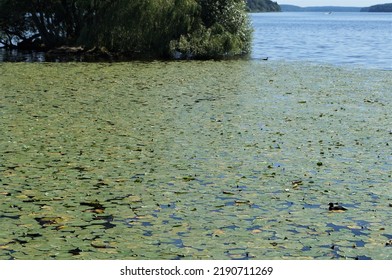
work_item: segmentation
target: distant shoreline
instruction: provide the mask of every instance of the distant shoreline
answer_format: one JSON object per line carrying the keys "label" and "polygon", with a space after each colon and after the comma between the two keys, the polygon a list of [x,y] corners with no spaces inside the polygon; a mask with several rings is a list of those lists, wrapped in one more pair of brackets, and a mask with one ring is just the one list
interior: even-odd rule
{"label": "distant shoreline", "polygon": [[280,4],[281,10],[283,12],[392,12],[392,3],[388,4],[383,4],[366,7],[342,6],[311,6],[303,7],[294,5]]}

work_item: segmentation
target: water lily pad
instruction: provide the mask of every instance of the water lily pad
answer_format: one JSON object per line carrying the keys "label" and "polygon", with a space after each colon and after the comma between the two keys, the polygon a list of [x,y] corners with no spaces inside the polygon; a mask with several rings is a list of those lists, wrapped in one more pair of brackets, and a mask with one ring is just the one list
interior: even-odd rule
{"label": "water lily pad", "polygon": [[[268,67],[249,61],[194,62],[164,63],[72,64],[6,64],[0,92],[2,104],[0,143],[4,152],[0,156],[0,171],[3,188],[0,220],[2,225],[0,258],[33,259],[262,259],[323,259],[356,258],[389,259],[391,250],[385,244],[391,239],[390,212],[388,192],[390,188],[390,159],[388,126],[392,121],[384,104],[392,103],[387,91],[391,86],[390,74],[384,71],[339,69],[312,65],[271,63]],[[350,210],[343,213],[328,213],[328,202],[339,202]]]}

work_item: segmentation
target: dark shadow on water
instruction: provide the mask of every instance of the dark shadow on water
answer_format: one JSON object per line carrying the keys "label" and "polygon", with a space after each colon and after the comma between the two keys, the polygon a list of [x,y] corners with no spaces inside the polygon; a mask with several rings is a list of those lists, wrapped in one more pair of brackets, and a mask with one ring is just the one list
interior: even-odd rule
{"label": "dark shadow on water", "polygon": [[384,236],[389,239],[392,239],[392,234],[381,234]]}
{"label": "dark shadow on water", "polygon": [[28,51],[12,50],[0,49],[0,62],[45,62],[45,52]]}
{"label": "dark shadow on water", "polygon": [[[119,54],[101,53],[91,53],[87,52],[77,53],[62,53],[35,51],[15,50],[17,49],[12,50],[0,48],[0,63],[3,62],[80,62],[95,63],[100,62],[104,63],[137,61],[142,62],[162,61],[181,60],[181,59],[174,57],[158,58],[147,56],[135,56]],[[242,56],[226,57],[219,57],[211,60],[251,60],[250,56],[246,55],[240,55]]]}
{"label": "dark shadow on water", "polygon": [[355,236],[360,236],[362,235],[367,236],[370,234],[366,232],[362,232],[367,229],[365,227],[355,228],[351,228],[347,226],[342,226],[336,225],[332,223],[328,223],[327,226],[332,228],[332,230],[330,230],[326,231],[330,233],[333,232],[337,232],[341,230],[350,230],[354,235]]}
{"label": "dark shadow on water", "polygon": [[0,219],[5,218],[16,220],[18,220],[20,217],[20,215],[0,215]]}
{"label": "dark shadow on water", "polygon": [[359,256],[355,257],[355,260],[372,260],[372,258],[365,256]]}

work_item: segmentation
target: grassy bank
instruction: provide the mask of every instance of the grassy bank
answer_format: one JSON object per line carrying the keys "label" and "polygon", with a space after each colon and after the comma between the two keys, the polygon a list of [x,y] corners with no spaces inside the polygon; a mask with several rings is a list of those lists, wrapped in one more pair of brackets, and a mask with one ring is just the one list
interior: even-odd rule
{"label": "grassy bank", "polygon": [[[276,258],[299,259],[363,258],[391,259],[392,251],[386,244],[392,237],[391,214],[392,160],[391,71],[353,70],[313,65],[239,61],[217,62],[192,62],[119,63],[115,64],[8,64],[0,63],[0,136],[1,208],[0,259],[271,259]],[[329,213],[327,207],[329,202],[339,202],[350,209],[344,213]]]}

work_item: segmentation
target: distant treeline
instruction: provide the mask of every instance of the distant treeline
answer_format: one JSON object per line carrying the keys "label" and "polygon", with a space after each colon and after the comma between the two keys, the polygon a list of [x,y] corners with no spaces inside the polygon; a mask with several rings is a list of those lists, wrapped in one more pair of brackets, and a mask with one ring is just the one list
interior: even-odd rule
{"label": "distant treeline", "polygon": [[361,12],[392,12],[392,3],[385,3],[387,4],[382,4],[376,5],[361,9]]}
{"label": "distant treeline", "polygon": [[114,0],[0,0],[0,44],[7,48],[48,50],[64,46],[72,46],[84,50],[98,50],[125,55],[129,57],[143,57],[160,58],[179,57],[204,58],[241,55],[246,54],[250,51],[252,30],[244,0]]}
{"label": "distant treeline", "polygon": [[277,3],[270,0],[247,0],[247,7],[249,12],[277,12],[281,11],[281,9],[279,5]]}
{"label": "distant treeline", "polygon": [[369,7],[362,8],[360,7],[353,7],[347,6],[349,7],[333,6],[317,6],[303,7],[292,5],[288,5],[284,4],[280,5],[282,11],[285,12],[392,12],[392,3],[388,3],[390,4],[384,4],[376,5]]}
{"label": "distant treeline", "polygon": [[292,5],[280,5],[283,12],[360,12],[361,8],[359,7],[351,7],[331,6],[317,6],[303,7]]}

